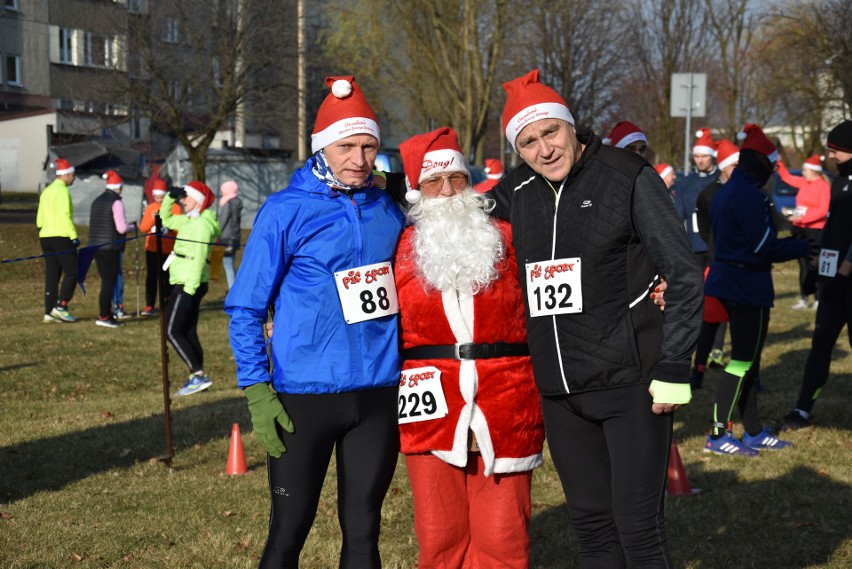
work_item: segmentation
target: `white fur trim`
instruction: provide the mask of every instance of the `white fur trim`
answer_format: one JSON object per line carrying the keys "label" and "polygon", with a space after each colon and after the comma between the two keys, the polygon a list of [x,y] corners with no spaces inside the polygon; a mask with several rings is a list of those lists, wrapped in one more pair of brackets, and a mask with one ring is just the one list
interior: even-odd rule
{"label": "white fur trim", "polygon": [[505,133],[508,141],[514,150],[515,148],[515,141],[520,132],[528,125],[539,120],[551,118],[560,119],[574,125],[574,120],[567,106],[560,103],[551,102],[532,105],[525,108],[514,116],[507,124]]}
{"label": "white fur trim", "polygon": [[192,198],[198,205],[199,207],[203,206],[205,199],[205,195],[193,187],[188,185],[183,187],[188,197]]}
{"label": "white fur trim", "polygon": [[152,189],[152,194],[156,196],[159,195],[165,195],[167,192],[164,190],[154,189],[153,191]]}
{"label": "white fur trim", "polygon": [[108,189],[118,189],[122,187],[124,185],[122,184],[107,184],[104,186]]}
{"label": "white fur trim", "polygon": [[424,180],[437,174],[459,171],[460,172],[469,173],[465,165],[466,159],[460,152],[450,149],[442,149],[426,152],[424,156],[418,180],[418,184]]}
{"label": "white fur trim", "polygon": [[380,130],[378,124],[373,120],[369,118],[359,117],[350,117],[333,123],[321,131],[312,135],[312,152],[316,152],[337,141],[350,136],[358,134],[367,134],[376,138],[377,142],[380,142]]}
{"label": "white fur trim", "polygon": [[673,167],[669,166],[666,168],[660,173],[659,174],[661,178],[664,178],[673,172]]}
{"label": "white fur trim", "polygon": [[72,165],[72,167],[64,169],[59,170],[56,170],[56,176],[69,174],[75,172],[75,169]]}
{"label": "white fur trim", "polygon": [[543,464],[542,453],[526,457],[512,458],[514,457],[500,458],[496,458],[494,463],[493,473],[506,473],[523,472],[535,469]]}
{"label": "white fur trim", "polygon": [[634,142],[639,141],[643,141],[647,142],[647,139],[644,133],[638,131],[629,134],[621,139],[615,146],[618,148],[624,148],[628,145]]}
{"label": "white fur trim", "polygon": [[492,174],[488,173],[486,177],[491,180],[498,180],[502,179],[503,175],[502,173],[496,174]]}
{"label": "white fur trim", "polygon": [[700,155],[706,155],[715,156],[717,151],[713,148],[708,146],[701,146],[697,145],[693,147],[692,152],[693,155],[699,154]]}
{"label": "white fur trim", "polygon": [[813,170],[818,172],[822,172],[823,168],[819,165],[816,165],[805,162],[803,165],[803,168]]}
{"label": "white fur trim", "polygon": [[719,169],[723,169],[733,164],[739,160],[739,152],[735,152],[718,164]]}

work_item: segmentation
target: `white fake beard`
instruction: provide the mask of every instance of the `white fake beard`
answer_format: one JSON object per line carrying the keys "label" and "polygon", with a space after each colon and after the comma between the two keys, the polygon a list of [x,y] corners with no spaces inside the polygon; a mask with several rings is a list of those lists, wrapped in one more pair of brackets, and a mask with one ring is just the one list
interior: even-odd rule
{"label": "white fake beard", "polygon": [[499,276],[497,265],[504,259],[505,249],[501,234],[485,211],[494,205],[480,194],[469,188],[457,195],[449,198],[423,198],[412,207],[408,214],[415,226],[415,235],[413,243],[414,262],[422,276],[431,287],[441,291],[456,290],[463,293],[476,294],[490,285]]}

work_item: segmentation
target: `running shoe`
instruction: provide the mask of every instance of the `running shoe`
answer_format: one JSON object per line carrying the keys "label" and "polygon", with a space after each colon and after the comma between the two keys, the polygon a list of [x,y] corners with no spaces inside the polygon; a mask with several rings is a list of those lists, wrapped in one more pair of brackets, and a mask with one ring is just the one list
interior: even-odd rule
{"label": "running shoe", "polygon": [[756,450],[781,450],[793,446],[793,444],[789,442],[781,440],[771,434],[767,428],[764,428],[760,433],[754,436],[750,436],[746,433],[743,437],[743,443],[749,447]]}
{"label": "running shoe", "polygon": [[158,315],[159,311],[155,308],[151,306],[147,306],[141,311],[141,315],[147,317],[152,317]]}
{"label": "running shoe", "polygon": [[782,425],[777,429],[780,431],[791,431],[809,427],[813,425],[812,419],[804,417],[798,411],[794,410],[784,417]]}
{"label": "running shoe", "polygon": [[201,375],[191,375],[187,381],[180,390],[177,391],[176,396],[187,396],[204,390],[211,386],[212,382],[206,374]]}
{"label": "running shoe", "polygon": [[730,431],[723,436],[717,439],[713,439],[709,434],[703,451],[724,455],[736,455],[750,457],[754,457],[760,454],[759,450],[750,447],[733,437]]}
{"label": "running shoe", "polygon": [[117,328],[123,325],[111,317],[106,319],[99,318],[95,321],[96,325],[109,328]]}
{"label": "running shoe", "polygon": [[800,310],[807,309],[809,306],[808,300],[805,298],[799,298],[799,300],[791,306],[791,309],[796,310]]}
{"label": "running shoe", "polygon": [[57,323],[62,321],[59,318],[55,317],[51,314],[44,314],[43,318],[43,322],[46,323]]}
{"label": "running shoe", "polygon": [[126,320],[132,318],[132,315],[125,312],[122,307],[117,307],[114,313],[114,318],[117,320]]}
{"label": "running shoe", "polygon": [[711,351],[707,362],[708,366],[713,365],[723,367],[724,363],[723,359],[724,355],[723,350],[716,348]]}
{"label": "running shoe", "polygon": [[77,320],[64,306],[57,306],[53,308],[50,314],[53,317],[64,322],[76,322]]}

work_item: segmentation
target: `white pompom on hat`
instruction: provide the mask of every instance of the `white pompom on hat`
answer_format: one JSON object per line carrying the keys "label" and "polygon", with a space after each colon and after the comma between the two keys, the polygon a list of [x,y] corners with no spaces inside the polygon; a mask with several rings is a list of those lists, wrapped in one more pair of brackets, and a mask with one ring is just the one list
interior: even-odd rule
{"label": "white pompom on hat", "polygon": [[326,78],[326,84],[331,90],[322,103],[318,111],[312,135],[312,152],[316,152],[337,141],[358,134],[367,134],[374,137],[380,143],[380,131],[375,113],[367,101],[362,91],[355,81],[353,76],[333,76]]}

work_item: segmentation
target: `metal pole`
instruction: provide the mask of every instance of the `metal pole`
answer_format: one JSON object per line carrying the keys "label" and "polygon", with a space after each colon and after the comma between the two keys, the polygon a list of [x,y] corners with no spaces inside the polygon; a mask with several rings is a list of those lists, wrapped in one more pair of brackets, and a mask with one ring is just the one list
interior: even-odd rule
{"label": "metal pole", "polygon": [[135,246],[135,261],[136,283],[136,317],[139,318],[140,316],[140,270],[139,247],[138,241],[139,239],[138,230],[138,226],[135,232],[134,242]]}
{"label": "metal pole", "polygon": [[686,111],[686,131],[685,142],[684,171],[684,176],[689,175],[690,147],[690,142],[692,134],[691,129],[691,117],[693,104],[692,99],[694,82],[692,73],[689,74],[688,95],[688,103]]}
{"label": "metal pole", "polygon": [[160,310],[160,335],[162,370],[162,378],[164,402],[165,433],[166,441],[166,455],[159,458],[169,467],[172,468],[172,460],[174,456],[173,439],[171,425],[170,402],[170,384],[168,368],[169,358],[168,349],[166,343],[166,316],[165,273],[161,268],[163,263],[162,244],[162,223],[160,215],[156,212],[155,217],[156,244],[158,287]]}

